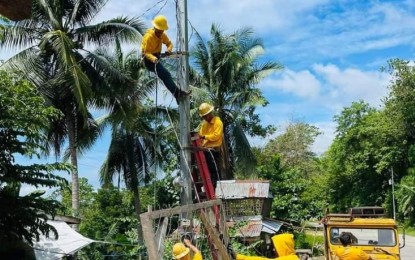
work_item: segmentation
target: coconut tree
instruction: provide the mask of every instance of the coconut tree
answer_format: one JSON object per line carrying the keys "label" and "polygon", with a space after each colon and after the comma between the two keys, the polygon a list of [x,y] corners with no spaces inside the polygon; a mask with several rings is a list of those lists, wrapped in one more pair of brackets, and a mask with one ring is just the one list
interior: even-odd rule
{"label": "coconut tree", "polygon": [[225,137],[233,163],[238,162],[238,166],[248,172],[252,170],[255,163],[254,155],[251,151],[247,136],[264,136],[273,130],[272,126],[262,127],[258,116],[255,112],[256,106],[264,106],[268,103],[257,86],[264,77],[282,68],[280,64],[273,62],[260,63],[259,59],[264,52],[264,47],[261,40],[253,36],[253,31],[248,28],[243,28],[230,34],[225,34],[217,25],[213,24],[210,33],[210,39],[206,41],[198,34],[197,41],[192,52],[192,56],[195,70],[191,74],[192,84],[199,89],[195,91],[195,102],[212,102],[224,124]]}
{"label": "coconut tree", "polygon": [[[168,147],[160,140],[164,133],[170,132],[161,123],[155,124],[156,119],[163,119],[164,109],[148,105],[148,95],[156,86],[156,78],[151,76],[142,65],[140,55],[134,50],[124,55],[121,49],[120,42],[116,39],[115,52],[111,53],[107,48],[100,48],[86,57],[92,60],[97,71],[102,71],[107,82],[101,92],[102,95],[95,98],[95,103],[102,107],[106,107],[110,112],[100,120],[102,125],[108,125],[112,128],[111,140],[107,156],[100,170],[100,179],[104,186],[111,184],[116,176],[122,175],[127,188],[133,193],[136,218],[140,221],[141,208],[139,188],[149,177],[151,170],[161,166],[161,154],[166,155]],[[141,225],[137,225],[138,237],[142,238]]]}
{"label": "coconut tree", "polygon": [[[79,206],[77,161],[77,151],[80,145],[80,134],[90,120],[88,114],[88,103],[93,96],[95,90],[104,82],[96,79],[100,76],[85,58],[86,51],[83,46],[103,45],[112,43],[116,35],[122,41],[130,42],[139,39],[144,30],[144,26],[138,18],[119,17],[96,24],[90,22],[96,17],[107,1],[103,0],[33,0],[32,18],[14,23],[6,23],[1,25],[1,45],[15,47],[21,50],[4,64],[7,66],[24,72],[28,79],[35,84],[51,104],[59,104],[58,108],[64,115],[62,121],[54,122],[56,131],[50,140],[54,142],[52,146],[59,155],[64,140],[68,140],[70,158],[73,166],[72,175],[72,201],[73,215],[77,213]],[[84,139],[92,141],[93,137]],[[89,147],[91,143],[82,147]]]}

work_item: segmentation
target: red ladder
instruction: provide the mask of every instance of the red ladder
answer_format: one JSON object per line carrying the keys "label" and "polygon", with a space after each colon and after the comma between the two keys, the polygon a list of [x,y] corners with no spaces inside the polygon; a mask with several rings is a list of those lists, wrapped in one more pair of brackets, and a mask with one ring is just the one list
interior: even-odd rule
{"label": "red ladder", "polygon": [[[195,194],[198,201],[207,200],[213,200],[216,198],[211,176],[206,160],[204,152],[202,148],[201,141],[197,133],[192,133],[191,140],[192,147],[194,152],[194,157],[198,169],[198,173],[192,170],[192,175],[194,183]],[[210,236],[215,236],[213,227],[209,228],[205,227],[207,234],[209,234],[208,239],[210,248],[211,248],[212,257],[214,260],[218,260],[219,252],[217,251],[221,249],[216,248],[213,243],[213,238]],[[216,204],[213,209],[215,215],[216,221],[216,226],[219,227],[220,221],[220,217],[219,208]],[[205,211],[201,215],[205,216]]]}
{"label": "red ladder", "polygon": [[208,168],[204,152],[201,148],[202,147],[201,143],[201,139],[199,137],[197,133],[193,133],[191,140],[194,151],[194,155],[198,170],[199,170],[199,175],[193,172],[193,178],[195,186],[195,192],[199,199],[202,197],[208,200],[212,200],[216,198],[214,188],[212,182],[211,175]]}

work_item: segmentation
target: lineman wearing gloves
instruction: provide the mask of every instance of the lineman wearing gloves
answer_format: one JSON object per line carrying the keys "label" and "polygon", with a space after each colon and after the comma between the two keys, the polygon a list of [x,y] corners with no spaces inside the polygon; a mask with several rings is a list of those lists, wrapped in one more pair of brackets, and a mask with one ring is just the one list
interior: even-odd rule
{"label": "lineman wearing gloves", "polygon": [[168,54],[172,53],[173,45],[166,33],[164,31],[168,30],[168,25],[166,17],[162,15],[158,15],[152,20],[153,28],[147,30],[142,40],[141,47],[142,54],[144,59],[144,63],[147,69],[152,72],[155,72],[157,76],[161,79],[166,87],[173,95],[177,101],[182,97],[189,95],[191,91],[184,91],[177,87],[170,73],[159,61],[163,44],[166,45],[167,49],[166,53]]}
{"label": "lineman wearing gloves", "polygon": [[[173,257],[174,259],[185,260],[203,260],[202,255],[198,248],[193,245],[189,239],[183,239],[183,243],[176,243],[173,247],[172,251]],[[194,254],[193,258],[190,257],[190,250],[192,250]]]}
{"label": "lineman wearing gloves", "polygon": [[220,174],[220,154],[219,150],[222,144],[223,138],[223,124],[221,120],[218,116],[214,116],[213,112],[215,107],[207,103],[202,103],[199,107],[199,114],[203,120],[200,127],[198,132],[199,136],[202,140],[202,147],[207,149],[204,153],[206,158],[209,170],[211,174],[212,182],[215,189],[216,187],[216,183],[219,178]]}

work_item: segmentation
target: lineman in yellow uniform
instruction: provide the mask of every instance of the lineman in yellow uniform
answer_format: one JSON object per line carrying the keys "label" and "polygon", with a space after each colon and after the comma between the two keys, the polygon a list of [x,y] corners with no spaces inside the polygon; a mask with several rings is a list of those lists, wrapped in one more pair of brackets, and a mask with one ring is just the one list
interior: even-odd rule
{"label": "lineman in yellow uniform", "polygon": [[223,138],[223,123],[221,119],[213,114],[214,108],[213,106],[207,103],[202,103],[199,107],[199,114],[203,120],[201,124],[198,132],[199,136],[202,140],[202,147],[207,148],[205,155],[212,180],[213,186],[216,187],[216,183],[219,178],[220,180],[220,154],[219,150],[222,144]]}
{"label": "lineman in yellow uniform", "polygon": [[299,258],[296,254],[295,252],[293,235],[291,234],[280,234],[272,237],[272,241],[275,249],[278,255],[278,257],[274,258],[270,258],[254,256],[247,256],[240,254],[234,254],[233,257],[237,260],[274,260],[272,259],[279,260],[299,260]]}
{"label": "lineman in yellow uniform", "polygon": [[166,54],[171,53],[173,49],[173,45],[166,33],[164,31],[168,30],[168,25],[166,17],[162,15],[158,15],[152,20],[153,27],[147,30],[142,40],[141,47],[142,54],[144,59],[144,64],[148,70],[156,73],[158,77],[162,80],[167,89],[171,92],[176,99],[177,100],[182,97],[190,94],[190,91],[184,91],[177,87],[177,86],[173,80],[169,71],[159,61],[163,43],[167,48]]}
{"label": "lineman in yellow uniform", "polygon": [[352,247],[352,234],[348,232],[342,232],[339,237],[341,244],[342,242],[343,247],[337,249],[335,252],[337,259],[342,260],[371,260],[371,257],[362,250],[358,248],[354,247]]}
{"label": "lineman in yellow uniform", "polygon": [[[176,243],[173,247],[172,251],[173,257],[174,259],[185,260],[203,260],[202,254],[201,253],[199,249],[193,245],[189,239],[185,239],[184,238],[183,243]],[[191,249],[192,250],[194,254],[193,258],[191,258],[189,253]]]}

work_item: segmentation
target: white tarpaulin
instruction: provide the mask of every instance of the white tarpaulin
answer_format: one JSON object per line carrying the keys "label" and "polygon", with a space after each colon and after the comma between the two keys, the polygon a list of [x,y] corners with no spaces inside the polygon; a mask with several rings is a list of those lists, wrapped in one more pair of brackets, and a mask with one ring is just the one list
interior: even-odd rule
{"label": "white tarpaulin", "polygon": [[69,225],[62,221],[50,221],[49,219],[48,224],[52,225],[57,231],[59,236],[58,239],[54,239],[54,235],[52,233],[48,239],[44,236],[41,236],[39,241],[35,241],[33,246],[35,250],[36,259],[47,260],[51,260],[60,259],[66,255],[74,254],[77,251],[91,243],[95,241],[85,237],[80,234],[71,228]]}

